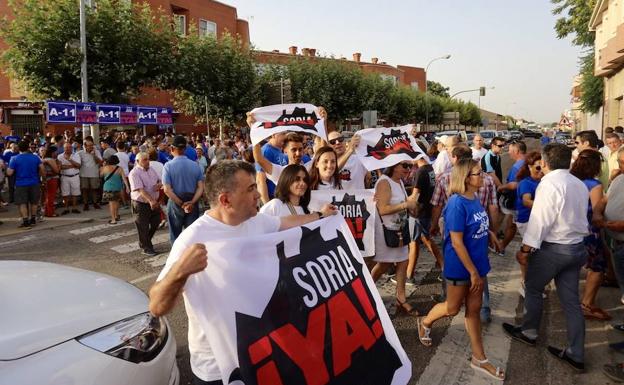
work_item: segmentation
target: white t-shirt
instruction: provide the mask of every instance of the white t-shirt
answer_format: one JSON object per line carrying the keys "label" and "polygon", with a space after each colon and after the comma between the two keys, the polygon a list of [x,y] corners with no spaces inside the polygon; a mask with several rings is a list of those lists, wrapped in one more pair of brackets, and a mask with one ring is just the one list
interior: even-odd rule
{"label": "white t-shirt", "polygon": [[[270,174],[266,173],[267,178],[277,185],[282,172],[288,165],[284,165],[284,166],[273,163],[272,164],[272,171]],[[313,163],[313,160],[311,160],[302,165],[309,171],[310,171],[311,168]]]}
{"label": "white t-shirt", "polygon": [[[288,216],[293,215],[288,207],[288,205],[279,199],[276,198],[271,200],[266,204],[261,207],[260,212],[264,214],[279,217]],[[305,213],[301,206],[293,206],[297,215],[304,215]]]}
{"label": "white t-shirt", "polygon": [[439,153],[439,154],[432,166],[434,170],[436,177],[442,174],[452,167],[448,152],[444,150]]}
{"label": "white t-shirt", "polygon": [[360,160],[359,157],[354,154],[349,157],[349,158],[344,167],[340,171],[342,189],[346,190],[354,190],[365,189],[365,179],[367,171]]}
{"label": "white t-shirt", "polygon": [[[74,176],[79,174],[80,172],[80,167],[76,168],[61,169],[61,175],[68,176]],[[66,159],[64,155],[61,155],[57,157],[62,167],[64,165],[72,165],[72,163],[67,159]],[[79,164],[80,166],[81,162],[81,159],[78,153],[74,153],[70,155],[70,159],[74,162]]]}
{"label": "white t-shirt", "polygon": [[477,161],[479,161],[484,157],[488,150],[484,148],[478,149],[474,148],[476,147],[471,147],[472,153],[472,158]]}
{"label": "white t-shirt", "polygon": [[[157,279],[158,282],[163,279],[177,260],[187,248],[196,243],[204,243],[209,241],[252,236],[270,233],[278,231],[281,223],[279,218],[263,214],[259,214],[236,226],[230,226],[214,219],[205,213],[190,226],[182,232],[173,245],[164,267]],[[188,337],[188,343],[190,354],[190,360],[192,372],[203,381],[215,381],[221,379],[220,371],[206,334],[201,328],[196,314],[204,309],[195,309],[190,306],[184,291],[183,296],[189,324]]]}
{"label": "white t-shirt", "polygon": [[162,173],[163,175],[164,166],[163,164],[157,161],[150,161],[149,166],[149,167],[154,169],[158,175],[160,180],[162,180]]}
{"label": "white t-shirt", "polygon": [[129,157],[127,153],[123,152],[117,152],[115,155],[118,157],[119,161],[119,165],[123,170],[126,176],[126,178],[129,174]]}

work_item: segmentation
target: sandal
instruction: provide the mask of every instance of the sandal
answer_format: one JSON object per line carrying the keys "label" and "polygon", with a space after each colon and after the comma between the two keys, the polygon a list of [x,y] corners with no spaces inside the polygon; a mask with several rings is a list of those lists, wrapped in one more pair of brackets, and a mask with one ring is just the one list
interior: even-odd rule
{"label": "sandal", "polygon": [[396,300],[396,314],[403,313],[407,315],[417,317],[420,315],[418,311],[408,303],[406,302],[401,302],[397,297]]}
{"label": "sandal", "polygon": [[585,305],[586,304],[581,303],[583,314],[586,319],[592,319],[602,321],[607,321],[612,319],[612,316],[604,310],[598,307]]}
{"label": "sandal", "polygon": [[[431,330],[431,328],[426,327],[423,323],[421,318],[417,318],[418,335],[419,339],[422,345],[426,346],[427,347],[431,347],[432,345],[432,340],[430,336]],[[422,329],[422,334],[421,332]]]}
{"label": "sandal", "polygon": [[111,219],[111,220],[108,221],[108,224],[114,225],[118,223],[118,222]]}
{"label": "sandal", "polygon": [[489,360],[487,358],[483,360],[479,360],[472,356],[470,366],[475,370],[480,371],[497,380],[501,381],[505,381],[505,375],[504,370],[499,367],[495,367],[496,369],[495,373],[492,373],[491,371],[484,367],[484,365],[489,363]]}

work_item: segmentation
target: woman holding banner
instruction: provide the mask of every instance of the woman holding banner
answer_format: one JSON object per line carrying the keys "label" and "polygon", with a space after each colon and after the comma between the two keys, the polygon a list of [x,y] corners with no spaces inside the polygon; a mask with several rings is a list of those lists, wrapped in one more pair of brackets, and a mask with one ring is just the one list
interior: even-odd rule
{"label": "woman holding banner", "polygon": [[335,151],[330,146],[324,146],[317,150],[310,170],[310,186],[311,190],[338,190],[342,189],[339,171],[337,164],[338,159]]}
{"label": "woman holding banner", "polygon": [[396,264],[396,273],[397,289],[396,294],[397,312],[401,312],[414,316],[418,316],[417,310],[407,303],[405,291],[407,267],[408,263],[408,245],[411,240],[409,229],[408,212],[415,213],[418,203],[418,194],[416,190],[408,197],[402,179],[406,178],[410,173],[412,166],[411,162],[403,161],[385,169],[383,174],[377,182],[375,188],[375,195],[377,202],[377,208],[381,221],[376,221],[375,232],[375,255],[374,259],[376,263],[371,272],[373,280],[377,281],[392,265]]}
{"label": "woman holding banner", "polygon": [[496,380],[504,380],[505,375],[502,369],[491,364],[485,355],[482,339],[480,314],[484,284],[484,278],[490,270],[488,255],[488,238],[492,237],[495,242],[499,242],[489,228],[489,219],[485,209],[475,195],[483,183],[483,174],[479,162],[472,159],[462,159],[452,169],[450,184],[450,197],[444,212],[445,227],[444,248],[444,275],[447,285],[447,297],[445,302],[436,304],[424,318],[418,320],[418,336],[421,343],[429,348],[432,343],[430,335],[432,324],[443,317],[457,315],[465,302],[465,327],[470,339],[472,352],[471,367],[488,375]]}
{"label": "woman holding banner", "polygon": [[302,165],[296,165],[292,164],[285,167],[281,174],[275,190],[275,198],[271,200],[260,208],[260,213],[280,217],[294,215],[298,215],[309,214],[308,205],[311,197],[310,178],[306,168]]}

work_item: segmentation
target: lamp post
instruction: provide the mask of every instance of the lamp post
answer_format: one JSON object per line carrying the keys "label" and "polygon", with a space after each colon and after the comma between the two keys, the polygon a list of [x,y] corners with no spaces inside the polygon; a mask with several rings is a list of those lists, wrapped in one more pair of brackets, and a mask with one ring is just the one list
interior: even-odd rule
{"label": "lamp post", "polygon": [[[79,0],[80,35],[80,49],[82,58],[80,75],[81,81],[81,101],[84,103],[88,102],[88,89],[87,66],[87,52],[86,29],[86,9],[85,0]],[[88,124],[83,124],[83,138],[88,135],[92,135],[91,128]],[[94,137],[94,141],[97,143],[98,138]]]}
{"label": "lamp post", "polygon": [[445,60],[450,59],[451,55],[447,53],[447,55],[442,56],[432,59],[427,65],[425,71],[426,76],[425,83],[425,93],[426,101],[425,105],[426,109],[426,129],[428,132],[429,128],[429,101],[427,97],[428,91],[428,86],[427,82],[428,72],[430,66],[434,61],[445,59]]}

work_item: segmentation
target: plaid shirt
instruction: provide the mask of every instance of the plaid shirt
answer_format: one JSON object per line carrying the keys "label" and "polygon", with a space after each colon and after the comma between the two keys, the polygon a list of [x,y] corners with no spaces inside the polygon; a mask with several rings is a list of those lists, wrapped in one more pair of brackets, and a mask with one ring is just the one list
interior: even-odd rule
{"label": "plaid shirt", "polygon": [[[430,202],[433,206],[445,206],[449,197],[448,193],[450,182],[451,170],[447,170],[437,178],[435,187],[432,198]],[[496,194],[496,189],[493,178],[484,172],[483,177],[483,185],[478,190],[477,194],[480,201],[484,208],[486,208],[491,205],[497,206],[498,202]]]}

